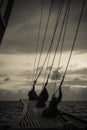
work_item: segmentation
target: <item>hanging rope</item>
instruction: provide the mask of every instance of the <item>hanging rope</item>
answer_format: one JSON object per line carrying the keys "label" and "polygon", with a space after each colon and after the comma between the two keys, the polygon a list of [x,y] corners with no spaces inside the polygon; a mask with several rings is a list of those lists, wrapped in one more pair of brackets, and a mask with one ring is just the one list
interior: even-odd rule
{"label": "hanging rope", "polygon": [[[61,4],[61,0],[59,1],[59,7],[57,12],[56,24],[55,25],[57,24],[57,26],[59,25],[57,23],[59,23],[59,19],[60,19],[61,13],[62,12],[63,3]],[[45,79],[47,74],[48,65],[50,60],[50,55],[51,55],[52,46],[49,53],[49,57],[48,57],[47,66],[45,71],[45,74],[44,74],[44,81],[43,81],[43,86],[45,82]],[[56,31],[55,30],[57,30],[58,27],[55,26],[54,33],[56,33]],[[52,44],[54,39],[54,34],[53,34],[53,40],[52,40]]]}
{"label": "hanging rope", "polygon": [[44,0],[42,0],[41,11],[40,21],[39,26],[38,34],[37,39],[36,52],[34,64],[33,75],[32,82],[34,78],[35,80],[35,75],[36,75],[34,70],[35,70],[36,63],[37,55],[38,47],[40,38],[40,34],[41,28],[42,18],[43,10]]}
{"label": "hanging rope", "polygon": [[[34,86],[35,85],[39,77],[40,76],[46,61],[49,54],[50,50],[52,47],[53,42],[54,38],[57,28],[57,26],[58,26],[61,13],[59,13],[58,17],[57,15],[57,20],[55,26],[54,31],[50,45],[46,56],[42,67],[39,73],[34,82]],[[64,0],[63,1],[63,3],[61,7],[61,11],[59,12],[61,12],[63,7],[64,1]]]}
{"label": "hanging rope", "polygon": [[51,0],[51,2],[49,12],[47,21],[45,31],[42,43],[40,54],[37,66],[36,73],[35,75],[37,76],[37,72],[40,62],[43,49],[46,37],[48,26],[49,22],[52,9],[53,1],[55,0]]}
{"label": "hanging rope", "polygon": [[59,45],[61,37],[61,36],[63,29],[66,18],[67,14],[67,12],[69,4],[69,0],[68,0],[67,5],[64,16],[61,28],[60,33],[58,39],[57,45],[56,48],[53,59],[51,66],[51,68],[48,75],[47,80],[44,87],[46,88],[46,87],[48,83],[48,82],[51,72],[54,62],[55,58]]}
{"label": "hanging rope", "polygon": [[[70,54],[66,67],[62,80],[60,84],[60,87],[62,85],[67,71],[71,58],[72,54],[76,41],[78,33],[81,20],[81,19],[83,12],[85,4],[85,0],[83,0],[82,6],[79,19],[78,22],[77,28],[76,31],[74,38],[74,39],[71,50]],[[58,88],[54,94],[54,95],[58,92],[59,88]]]}
{"label": "hanging rope", "polygon": [[[67,28],[67,26],[69,15],[70,10],[71,0],[69,2],[69,6],[68,7],[66,19],[65,24],[63,35],[62,41],[61,45],[59,58],[58,63],[57,71],[59,71],[59,65],[60,67],[61,58],[63,49],[64,39],[65,41],[65,36]],[[56,80],[55,80],[53,93],[55,92],[56,84],[57,86],[57,81],[56,81],[58,77],[58,73],[56,76]]]}

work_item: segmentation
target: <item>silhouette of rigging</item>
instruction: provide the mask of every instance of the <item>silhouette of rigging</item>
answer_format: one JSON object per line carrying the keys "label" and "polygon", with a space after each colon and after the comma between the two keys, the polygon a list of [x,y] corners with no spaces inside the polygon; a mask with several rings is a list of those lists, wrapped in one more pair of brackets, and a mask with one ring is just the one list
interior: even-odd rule
{"label": "silhouette of rigging", "polygon": [[30,100],[37,100],[38,98],[38,96],[36,92],[35,91],[35,87],[33,83],[33,87],[32,90],[28,92],[29,101]]}
{"label": "silhouette of rigging", "polygon": [[[49,72],[47,79],[45,83],[44,87],[39,96],[36,94],[35,90],[35,86],[39,77],[40,76],[45,63],[47,59],[48,55],[48,53],[50,58],[50,53],[51,51],[54,38],[57,28],[61,13],[63,6],[63,2],[61,7],[57,15],[57,19],[54,31],[51,42],[50,46],[48,50],[47,55],[45,58],[43,65],[38,75],[37,74],[37,69],[36,70],[36,74],[33,74],[33,79],[35,76],[33,87],[31,91],[29,91],[28,95],[30,100],[36,100],[38,99],[37,105],[35,106],[40,107],[44,107],[46,106],[46,102],[48,99],[49,95],[47,89],[46,89],[51,72],[54,63],[55,57],[57,52],[61,37],[64,26],[64,22],[65,23],[65,27],[64,31],[63,40],[61,47],[60,55],[58,65],[57,71],[59,69],[59,65],[60,63],[61,57],[65,36],[67,25],[68,18],[70,9],[71,0],[67,0],[67,5],[61,29],[58,39],[57,45],[56,48],[52,62],[50,71]],[[85,3],[85,0],[83,0],[82,6],[79,19],[78,21],[78,25],[77,26],[76,31],[73,42],[70,53],[69,57],[64,73],[63,77],[57,90],[53,94],[51,101],[49,102],[49,106],[43,111],[41,115],[44,117],[48,118],[52,118],[56,116],[58,112],[57,105],[61,102],[62,98],[62,87],[67,71],[71,58],[72,54],[76,41],[79,29],[80,24],[83,11]],[[1,8],[3,4],[3,0],[1,0],[0,3],[0,43],[1,43],[8,21],[10,15],[14,0],[8,0],[4,14],[4,16],[2,16]],[[53,2],[53,0],[51,0],[51,3],[48,18],[47,22],[43,39],[42,43],[41,50],[38,62],[37,68],[38,68],[40,63],[42,53],[46,36],[48,26],[51,13]],[[38,35],[37,41],[36,54],[34,66],[35,69],[35,67],[37,57],[38,43],[39,45],[40,31],[42,18],[43,6],[43,0],[42,1],[41,16],[40,21]],[[56,96],[56,94],[59,90],[58,96]],[[47,65],[48,67],[49,60],[48,58],[48,62]],[[55,87],[56,85],[56,81],[54,86]]]}
{"label": "silhouette of rigging", "polygon": [[[51,0],[51,2],[49,12],[47,21],[44,35],[42,43],[41,50],[39,58],[37,67],[38,69],[38,67],[40,63],[42,53],[43,49],[46,36],[47,31],[50,18],[51,13],[54,0]],[[43,64],[43,66],[40,71],[38,75],[37,74],[37,70],[36,68],[36,73],[37,77],[36,78],[34,81],[33,88],[28,94],[28,96],[31,96],[32,97],[32,101],[34,96],[32,95],[35,94],[36,96],[35,92],[36,94],[35,90],[35,86],[39,77],[41,73],[47,58],[47,55]],[[50,49],[49,47],[48,54],[49,54]],[[51,45],[50,46],[51,48]],[[35,99],[34,98],[34,100],[35,100]]]}
{"label": "silhouette of rigging", "polygon": [[[54,96],[53,94],[51,101],[50,100],[49,107],[45,109],[45,110],[42,112],[42,114],[41,114],[43,117],[52,118],[56,116],[58,112],[57,106],[61,101],[62,100],[62,90],[61,90],[61,85],[63,84],[61,83],[59,87],[59,96],[57,97]],[[63,81],[62,81],[63,82]]]}
{"label": "silhouette of rigging", "polygon": [[[61,102],[62,98],[62,93],[61,88],[64,81],[67,70],[69,65],[72,54],[75,44],[77,36],[79,29],[80,24],[83,11],[85,3],[85,0],[83,0],[82,6],[79,19],[78,21],[78,25],[77,26],[76,31],[73,42],[70,53],[68,61],[66,67],[62,80],[59,87],[55,93],[53,95],[51,100],[49,104],[49,107],[45,109],[42,113],[42,116],[46,118],[51,118],[55,117],[58,113],[58,111],[57,107],[60,102]],[[59,89],[59,94],[58,98],[56,97],[55,96],[55,95],[58,91]]]}
{"label": "silhouette of rigging", "polygon": [[[53,59],[51,66],[51,68],[48,75],[47,80],[44,87],[46,88],[46,87],[48,83],[48,82],[51,72],[54,62],[55,58],[58,48],[60,41],[63,29],[65,20],[66,20],[67,14],[68,9],[69,11],[68,6],[69,2],[67,2],[67,5],[65,13],[63,20],[63,21],[59,35],[59,36],[56,48]],[[43,92],[44,89],[43,89],[40,95],[39,95],[40,99],[39,101],[39,98],[37,104],[40,104],[41,96],[43,98],[45,97],[41,95],[41,94],[45,94]],[[45,102],[43,102],[44,105],[46,101],[47,101],[46,99]],[[63,2],[62,5],[61,10],[63,6]],[[38,107],[42,107],[40,106],[38,105]],[[47,94],[47,91],[46,92]],[[42,98],[42,100],[43,100],[43,99]]]}
{"label": "silhouette of rigging", "polygon": [[[38,46],[40,37],[40,33],[42,20],[43,8],[44,0],[42,0],[41,14],[40,19],[39,28],[38,32],[37,41],[36,52],[34,64],[34,70],[35,68],[37,56]],[[32,81],[34,82],[33,85],[33,89],[32,87],[31,91],[28,92],[29,101],[30,100],[37,100],[38,96],[36,92],[35,93],[35,88],[36,80]],[[37,73],[37,68],[36,70],[36,74],[35,74],[33,69],[33,78],[37,76],[35,76]],[[38,66],[37,65],[37,67],[38,67]],[[32,78],[32,80],[33,80],[33,79]]]}
{"label": "silhouette of rigging", "polygon": [[[32,100],[37,100],[37,101],[36,107],[41,107],[41,108],[46,106],[46,101],[47,101],[49,96],[48,92],[46,88],[48,83],[51,72],[58,49],[61,38],[62,36],[62,41],[61,46],[59,60],[57,70],[59,69],[60,61],[61,61],[61,57],[63,49],[64,39],[65,41],[65,36],[67,28],[68,19],[70,10],[71,2],[71,0],[67,0],[67,4],[65,10],[62,24],[60,30],[57,43],[55,52],[53,58],[50,70],[48,74],[47,79],[43,88],[43,89],[39,95],[38,97],[35,91],[35,86],[44,66],[48,56],[49,54],[48,63],[47,61],[47,66],[48,68],[48,65],[50,57],[52,47],[54,39],[58,25],[60,18],[62,10],[64,4],[64,0],[63,0],[61,5],[57,13],[57,17],[54,30],[51,41],[50,46],[49,48],[46,56],[42,67],[39,73],[35,78],[32,90],[28,93],[29,99]],[[54,91],[51,101],[50,100],[49,104],[48,108],[47,108],[43,111],[41,115],[44,117],[48,118],[52,118],[56,116],[58,112],[58,111],[57,107],[60,102],[61,102],[62,98],[62,85],[64,81],[65,77],[69,64],[72,54],[76,40],[79,28],[82,15],[84,6],[85,0],[83,2],[81,11],[77,26],[76,31],[73,42],[70,53],[69,57],[64,73],[63,77],[58,88],[55,93],[55,88],[54,90]],[[40,55],[37,67],[38,68],[40,61],[43,48],[45,39],[48,26],[51,10],[53,2],[54,1],[50,1],[52,2],[50,6],[50,9],[48,17],[47,24],[45,32],[44,38],[42,42],[41,52]],[[55,80],[54,88],[55,87],[56,87],[57,84]],[[56,94],[59,90],[58,96],[56,96]],[[47,68],[46,69],[47,72]],[[46,75],[46,72],[45,73]]]}
{"label": "silhouette of rigging", "polygon": [[38,97],[38,101],[36,105],[36,107],[38,107],[42,108],[46,106],[46,103],[45,103],[48,99],[49,95],[47,90],[45,86],[43,89],[43,91],[41,91],[40,95]]}
{"label": "silhouette of rigging", "polygon": [[37,57],[37,53],[40,39],[41,30],[42,18],[43,12],[44,0],[42,0],[41,13],[39,26],[37,39],[36,52],[34,64],[33,75],[33,79],[31,80],[35,80],[35,79],[37,75],[38,66],[37,64],[36,72],[35,74],[35,69]]}

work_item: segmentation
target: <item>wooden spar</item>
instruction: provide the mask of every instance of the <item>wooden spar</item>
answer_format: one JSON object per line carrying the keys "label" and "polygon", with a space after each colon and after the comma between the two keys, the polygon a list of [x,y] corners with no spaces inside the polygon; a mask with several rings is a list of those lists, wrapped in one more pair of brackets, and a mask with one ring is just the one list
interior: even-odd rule
{"label": "wooden spar", "polygon": [[[4,16],[2,16],[2,13],[0,8],[0,44],[1,44],[4,34],[4,33],[6,29],[6,28],[9,18],[12,8],[14,1],[15,0],[8,0],[7,5],[5,9]],[[2,3],[1,7],[2,7],[3,3]],[[2,10],[3,10],[3,9],[2,8]]]}
{"label": "wooden spar", "polygon": [[[42,108],[36,108],[36,101],[28,101],[27,104],[27,110],[25,114],[18,123],[15,128],[20,129],[20,128],[23,129],[28,129],[28,128],[32,129],[36,128],[34,129],[38,128],[39,130],[40,128],[44,129],[48,128],[46,129],[53,129],[51,128],[55,129],[68,130],[66,129],[70,130],[77,129],[75,130],[83,129],[81,130],[86,130],[87,126],[87,121],[85,121],[81,119],[80,119],[77,117],[67,113],[67,112],[64,111],[60,109],[58,109],[58,113],[56,117],[50,119],[48,118],[43,118],[41,115],[41,114],[44,109],[45,108],[40,109]],[[48,102],[47,105],[48,107]]]}

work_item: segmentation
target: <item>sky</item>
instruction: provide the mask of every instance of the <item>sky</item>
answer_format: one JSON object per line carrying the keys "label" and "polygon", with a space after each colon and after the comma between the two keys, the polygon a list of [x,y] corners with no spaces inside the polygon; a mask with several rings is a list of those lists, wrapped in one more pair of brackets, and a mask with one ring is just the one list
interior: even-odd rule
{"label": "sky", "polygon": [[[34,65],[35,56],[36,52],[36,48],[39,24],[40,20],[41,8],[42,1],[40,0],[15,0],[12,11],[10,17],[0,49],[0,100],[17,100],[20,98],[27,98],[28,89],[29,90],[30,90],[32,86],[33,82],[32,81]],[[69,66],[63,85],[63,95],[64,95],[63,99],[68,100],[86,100],[87,90],[87,59],[86,61],[87,53],[87,19],[87,1],[85,1],[85,5],[83,13],[79,30],[74,49]],[[60,68],[61,68],[59,71],[60,75],[60,79],[56,82],[60,83],[63,74],[67,63],[74,37],[80,13],[82,2],[82,0],[71,0],[71,4],[68,21],[63,50],[63,51],[60,64]],[[48,27],[45,41],[41,58],[40,67],[42,66],[48,50],[52,37],[55,25],[57,13],[57,9],[59,8],[57,0],[54,0],[54,1]],[[37,60],[36,64],[37,64],[39,56],[43,38],[47,20],[50,4],[51,0],[44,0],[41,28],[40,32],[40,37],[38,51]],[[65,1],[63,9],[61,15],[59,23],[54,40],[54,45],[53,43],[50,59],[49,66],[51,65],[55,50],[58,39],[58,37],[61,27],[64,15],[66,5],[66,1]],[[50,96],[50,98],[53,90],[53,86],[55,78],[57,66],[58,66],[58,62],[60,46],[55,59],[54,63],[48,86],[47,88]],[[43,85],[42,84],[44,79],[44,75],[46,67],[46,64],[39,79],[36,87],[36,91],[39,92],[41,91]]]}

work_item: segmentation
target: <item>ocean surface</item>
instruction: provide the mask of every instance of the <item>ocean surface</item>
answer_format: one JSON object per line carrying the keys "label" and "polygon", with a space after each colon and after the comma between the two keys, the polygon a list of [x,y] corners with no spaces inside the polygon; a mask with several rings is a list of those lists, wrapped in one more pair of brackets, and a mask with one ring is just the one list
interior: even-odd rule
{"label": "ocean surface", "polygon": [[[15,124],[16,124],[21,116],[23,110],[23,106],[21,105],[19,101],[1,101],[0,104],[0,128],[5,127],[3,128],[7,127],[6,128]],[[59,107],[66,111],[67,112],[68,112],[77,116],[87,121],[87,102],[79,101],[64,101],[60,103]]]}
{"label": "ocean surface", "polygon": [[23,109],[23,108],[22,104],[18,101],[0,101],[0,128],[4,128],[2,127],[6,128],[10,128],[8,127],[12,126],[17,123],[21,116]]}
{"label": "ocean surface", "polygon": [[78,116],[78,117],[83,119],[87,121],[87,101],[64,101],[60,103],[59,107],[65,111],[76,116]]}

